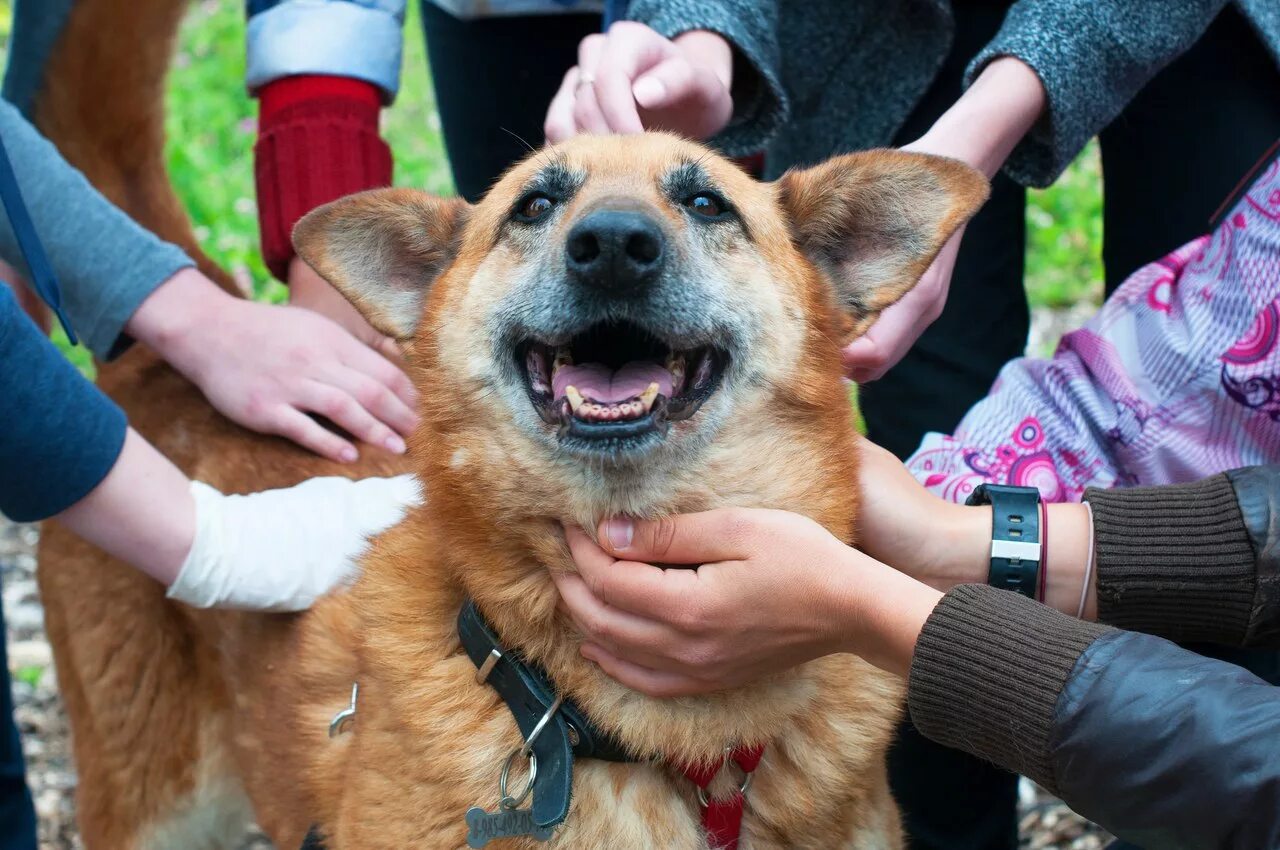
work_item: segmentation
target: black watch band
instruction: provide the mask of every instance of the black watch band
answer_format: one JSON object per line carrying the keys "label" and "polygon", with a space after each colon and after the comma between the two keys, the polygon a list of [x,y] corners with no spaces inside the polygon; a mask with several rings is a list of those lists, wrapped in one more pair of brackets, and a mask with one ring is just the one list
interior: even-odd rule
{"label": "black watch band", "polygon": [[966,501],[967,505],[992,505],[992,537],[988,584],[995,587],[1020,593],[1033,600],[1037,599],[1042,557],[1041,540],[1040,494],[1038,488],[990,484],[980,484]]}

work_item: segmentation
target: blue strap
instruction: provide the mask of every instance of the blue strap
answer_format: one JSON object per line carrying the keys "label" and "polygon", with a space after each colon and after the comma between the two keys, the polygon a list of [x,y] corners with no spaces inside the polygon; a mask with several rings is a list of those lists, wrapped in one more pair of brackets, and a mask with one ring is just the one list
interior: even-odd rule
{"label": "blue strap", "polygon": [[54,272],[25,205],[13,168],[1,138],[0,140],[0,197],[22,254],[27,264],[31,278],[30,282],[36,292],[52,311],[65,331],[70,344],[78,344],[78,340],[61,305],[61,292]]}

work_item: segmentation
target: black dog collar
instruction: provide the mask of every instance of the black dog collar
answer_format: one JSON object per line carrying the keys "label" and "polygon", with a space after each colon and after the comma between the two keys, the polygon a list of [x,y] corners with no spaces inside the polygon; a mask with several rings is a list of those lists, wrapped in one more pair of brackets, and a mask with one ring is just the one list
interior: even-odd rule
{"label": "black dog collar", "polygon": [[[573,760],[575,756],[621,762],[635,761],[615,739],[595,728],[581,711],[568,700],[564,700],[557,711],[549,717],[531,747],[538,763],[537,779],[533,789],[532,815],[536,826],[546,828],[560,824],[567,817],[572,789]],[[464,649],[477,668],[477,679],[494,688],[506,703],[526,741],[547,715],[556,700],[556,694],[545,673],[535,665],[525,662],[516,654],[503,648],[497,635],[483,619],[473,602],[469,600],[464,603],[457,620],[458,633]]]}

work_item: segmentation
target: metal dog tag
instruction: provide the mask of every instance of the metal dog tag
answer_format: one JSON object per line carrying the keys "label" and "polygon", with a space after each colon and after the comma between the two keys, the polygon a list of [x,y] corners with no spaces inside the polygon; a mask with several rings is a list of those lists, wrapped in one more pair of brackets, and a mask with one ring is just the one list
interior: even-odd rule
{"label": "metal dog tag", "polygon": [[494,839],[528,835],[539,841],[548,841],[553,833],[553,827],[539,827],[534,824],[531,810],[499,808],[497,812],[487,812],[479,807],[472,807],[467,812],[465,818],[469,828],[467,839],[468,846],[474,848],[484,847],[487,842]]}

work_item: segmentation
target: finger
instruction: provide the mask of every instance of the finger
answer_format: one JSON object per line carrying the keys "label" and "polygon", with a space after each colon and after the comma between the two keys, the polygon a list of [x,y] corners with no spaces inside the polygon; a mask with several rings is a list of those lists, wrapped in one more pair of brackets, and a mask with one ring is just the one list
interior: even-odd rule
{"label": "finger", "polygon": [[640,75],[635,81],[632,87],[632,94],[639,105],[648,110],[659,110],[701,94],[697,75],[689,62],[683,56],[676,56],[662,62]]}
{"label": "finger", "polygon": [[[404,357],[399,345],[394,339],[384,336],[380,336],[379,340],[372,346],[374,350],[396,366],[403,370],[405,363]],[[412,384],[405,380],[411,394],[413,391]]]}
{"label": "finger", "polygon": [[575,91],[579,81],[579,69],[574,65],[566,74],[559,89],[549,105],[544,125],[544,135],[547,142],[554,144],[561,142],[571,137],[575,130],[574,115]]}
{"label": "finger", "polygon": [[675,52],[672,43],[643,24],[631,22],[619,22],[610,28],[608,49],[601,57],[596,72],[595,91],[599,105],[612,130],[619,133],[638,133],[644,131],[633,89],[634,81]]}
{"label": "finger", "polygon": [[307,382],[301,387],[296,405],[307,411],[323,416],[347,432],[366,443],[384,447],[398,453],[404,452],[404,443],[392,430],[375,418],[350,392],[333,384],[314,381]]}
{"label": "finger", "polygon": [[624,517],[613,517],[602,522],[598,531],[601,546],[615,556],[639,561],[677,564],[705,564],[714,562],[745,559],[752,553],[747,541],[762,513],[745,509],[728,508],[643,521]]}
{"label": "finger", "polygon": [[575,100],[573,110],[574,123],[576,132],[586,133],[596,135],[609,135],[611,131],[609,124],[599,106],[593,85],[587,84],[580,81],[575,91]]}
{"label": "finger", "polygon": [[701,694],[715,690],[714,685],[696,680],[691,677],[677,673],[655,670],[621,659],[600,647],[585,643],[581,649],[581,655],[595,663],[609,676],[627,687],[653,697],[668,698]]}
{"label": "finger", "polygon": [[607,36],[597,33],[585,37],[578,45],[578,66],[580,73],[590,77],[594,77],[598,64],[608,42]]}
{"label": "finger", "polygon": [[917,329],[916,322],[921,305],[908,293],[902,300],[883,311],[863,336],[846,347],[842,353],[842,359],[851,377],[860,383],[878,380],[905,355],[924,327]]}
{"label": "finger", "polygon": [[664,570],[649,564],[616,560],[592,541],[578,528],[566,528],[566,536],[574,562],[591,593],[601,603],[638,616],[671,623],[678,619],[684,623],[691,599],[698,599],[694,586],[697,579],[696,572],[687,570]]}
{"label": "finger", "polygon": [[281,405],[268,427],[268,432],[280,435],[324,457],[337,462],[354,462],[358,457],[358,452],[351,443],[328,430],[305,414],[287,405]]}
{"label": "finger", "polygon": [[[406,436],[416,424],[417,391],[405,371],[384,353],[363,346],[345,350],[340,358],[342,363],[374,380],[391,392],[400,402],[387,414],[392,418],[386,421]],[[394,341],[384,337],[382,345],[388,346],[398,359],[399,352]]]}
{"label": "finger", "polygon": [[[414,410],[382,383],[355,369],[345,368],[333,371],[327,382],[347,393],[382,424],[401,435],[410,435],[418,422]],[[384,440],[378,443],[395,452],[403,452],[404,441],[396,433],[392,433],[390,441]]]}
{"label": "finger", "polygon": [[581,577],[567,572],[553,577],[561,597],[562,606],[583,636],[589,641],[604,647],[617,656],[658,669],[679,670],[682,664],[672,659],[685,642],[685,638],[663,624],[645,619],[606,605],[593,595]]}

